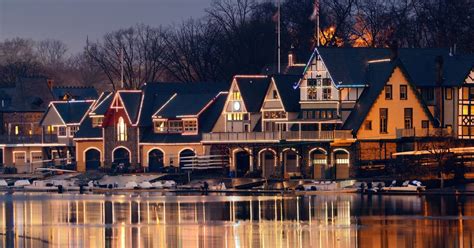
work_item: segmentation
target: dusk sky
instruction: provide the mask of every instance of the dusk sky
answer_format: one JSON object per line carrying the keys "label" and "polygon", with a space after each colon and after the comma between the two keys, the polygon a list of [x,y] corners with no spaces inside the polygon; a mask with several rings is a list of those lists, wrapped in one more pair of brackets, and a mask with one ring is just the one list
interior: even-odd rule
{"label": "dusk sky", "polygon": [[142,23],[154,26],[167,25],[180,22],[190,17],[200,17],[204,15],[206,9],[210,4],[212,0],[0,0],[0,40],[16,37],[30,38],[36,40],[40,40],[48,38],[62,40],[68,45],[70,52],[78,52],[83,48],[87,35],[91,41],[99,39],[106,33],[124,27],[128,27],[137,23]]}

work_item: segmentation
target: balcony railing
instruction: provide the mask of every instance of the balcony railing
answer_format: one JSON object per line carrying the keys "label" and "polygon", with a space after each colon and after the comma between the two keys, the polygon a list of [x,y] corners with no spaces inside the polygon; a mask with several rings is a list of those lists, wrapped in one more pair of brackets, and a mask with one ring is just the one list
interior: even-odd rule
{"label": "balcony railing", "polygon": [[206,143],[231,142],[250,142],[254,143],[277,142],[281,140],[294,141],[330,141],[340,139],[353,139],[353,136],[350,130],[335,130],[333,131],[297,131],[275,132],[238,132],[240,133],[232,132],[208,133],[203,134],[203,142]]}
{"label": "balcony railing", "polygon": [[440,128],[422,129],[418,129],[413,128],[409,129],[396,129],[396,134],[397,138],[419,137],[445,137],[454,135],[453,131],[450,129]]}
{"label": "balcony railing", "polygon": [[58,142],[58,140],[57,136],[49,135],[44,136],[40,135],[0,135],[0,144],[25,144],[46,143],[54,143]]}

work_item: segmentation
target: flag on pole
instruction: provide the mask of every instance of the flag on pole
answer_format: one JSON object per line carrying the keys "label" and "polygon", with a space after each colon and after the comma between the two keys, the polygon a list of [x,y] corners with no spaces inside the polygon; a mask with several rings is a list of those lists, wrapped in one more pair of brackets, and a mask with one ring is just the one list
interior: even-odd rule
{"label": "flag on pole", "polygon": [[311,17],[310,15],[310,20],[314,21],[315,20],[316,20],[319,15],[319,8],[320,8],[319,4],[319,0],[315,0],[315,3],[313,5],[313,11]]}

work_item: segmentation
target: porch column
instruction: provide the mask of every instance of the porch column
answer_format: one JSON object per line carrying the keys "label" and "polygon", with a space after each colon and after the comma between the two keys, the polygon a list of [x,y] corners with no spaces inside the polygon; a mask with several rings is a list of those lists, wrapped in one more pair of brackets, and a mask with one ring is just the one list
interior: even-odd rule
{"label": "porch column", "polygon": [[253,150],[250,150],[249,153],[249,171],[252,172],[254,171],[254,159]]}
{"label": "porch column", "polygon": [[321,140],[321,131],[322,125],[320,121],[318,124],[318,135]]}
{"label": "porch column", "polygon": [[299,124],[299,139],[301,139],[301,121]]}

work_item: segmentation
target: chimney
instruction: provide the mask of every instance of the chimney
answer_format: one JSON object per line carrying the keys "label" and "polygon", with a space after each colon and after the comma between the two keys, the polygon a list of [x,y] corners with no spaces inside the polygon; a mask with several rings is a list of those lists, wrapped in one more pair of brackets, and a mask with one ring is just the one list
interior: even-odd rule
{"label": "chimney", "polygon": [[294,46],[292,45],[288,53],[288,66],[293,66],[295,64],[296,60],[294,50]]}
{"label": "chimney", "polygon": [[398,57],[398,52],[399,54],[398,47],[398,42],[395,40],[390,44],[390,48],[391,54],[390,58],[392,61],[397,59]]}

